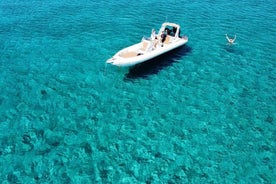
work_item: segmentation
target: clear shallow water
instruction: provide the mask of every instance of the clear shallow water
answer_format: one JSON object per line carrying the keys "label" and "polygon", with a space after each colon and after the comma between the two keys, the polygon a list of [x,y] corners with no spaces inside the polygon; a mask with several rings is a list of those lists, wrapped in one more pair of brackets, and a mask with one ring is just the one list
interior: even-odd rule
{"label": "clear shallow water", "polygon": [[[122,0],[117,2],[74,1],[69,3],[64,1],[51,2],[33,1],[0,1],[0,89],[0,180],[6,183],[170,183],[273,183],[275,179],[275,157],[276,79],[275,62],[276,6],[274,1],[204,1],[199,3],[187,1],[158,1],[130,2]],[[111,66],[105,67],[105,61],[120,49],[137,42],[144,36],[148,36],[152,28],[157,29],[166,20],[183,25],[182,33],[189,37],[188,45],[145,64],[129,69],[118,68]],[[226,47],[225,32],[232,36],[237,33],[237,45]]]}

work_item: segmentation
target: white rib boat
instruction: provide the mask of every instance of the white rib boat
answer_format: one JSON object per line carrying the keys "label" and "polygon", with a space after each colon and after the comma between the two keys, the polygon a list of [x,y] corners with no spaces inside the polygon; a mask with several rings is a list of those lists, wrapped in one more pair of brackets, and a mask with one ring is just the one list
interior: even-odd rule
{"label": "white rib boat", "polygon": [[111,58],[106,61],[106,62],[116,66],[127,67],[135,65],[149,60],[168,52],[185,44],[188,42],[188,37],[184,36],[180,36],[180,25],[173,23],[166,22],[162,24],[162,25],[157,35],[154,30],[153,30],[150,38],[142,38],[141,42],[123,49],[119,51]]}

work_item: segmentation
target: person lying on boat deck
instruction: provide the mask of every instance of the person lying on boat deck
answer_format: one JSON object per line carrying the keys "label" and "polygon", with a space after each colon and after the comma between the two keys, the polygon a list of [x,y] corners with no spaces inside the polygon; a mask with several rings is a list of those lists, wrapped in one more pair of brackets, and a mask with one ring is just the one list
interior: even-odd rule
{"label": "person lying on boat deck", "polygon": [[229,46],[233,44],[236,44],[234,43],[236,39],[236,34],[233,39],[229,38],[227,34],[226,33],[226,38],[228,42],[227,45],[229,45]]}
{"label": "person lying on boat deck", "polygon": [[163,44],[166,39],[167,35],[167,32],[163,31],[161,35],[161,41],[162,45],[161,45],[163,48]]}

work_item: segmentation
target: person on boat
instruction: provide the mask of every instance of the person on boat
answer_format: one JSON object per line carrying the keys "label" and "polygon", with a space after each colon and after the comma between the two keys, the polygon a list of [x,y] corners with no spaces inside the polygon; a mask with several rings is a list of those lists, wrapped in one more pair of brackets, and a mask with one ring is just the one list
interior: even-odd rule
{"label": "person on boat", "polygon": [[156,35],[154,39],[154,44],[153,48],[156,48],[158,44],[158,39]]}
{"label": "person on boat", "polygon": [[162,42],[161,46],[163,47],[163,44],[166,39],[167,35],[167,31],[165,32],[164,30],[161,35],[161,44]]}
{"label": "person on boat", "polygon": [[[173,27],[171,36],[175,37],[176,36],[177,28],[175,27]],[[179,34],[178,36],[180,37]]]}
{"label": "person on boat", "polygon": [[170,28],[165,28],[165,31],[167,35],[171,35],[172,30],[168,29]]}
{"label": "person on boat", "polygon": [[228,42],[227,45],[229,45],[229,46],[234,44],[236,43],[234,43],[236,39],[236,34],[233,39],[229,38],[227,34],[226,33],[226,38]]}
{"label": "person on boat", "polygon": [[151,40],[154,40],[155,38],[156,33],[154,29],[152,29],[151,38]]}

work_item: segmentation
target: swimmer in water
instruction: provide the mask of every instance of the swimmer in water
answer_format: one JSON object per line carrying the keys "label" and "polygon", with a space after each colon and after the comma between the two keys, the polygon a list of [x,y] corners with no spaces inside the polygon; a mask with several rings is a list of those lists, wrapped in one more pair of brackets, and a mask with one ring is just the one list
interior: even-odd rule
{"label": "swimmer in water", "polygon": [[228,41],[227,45],[229,45],[229,46],[234,44],[236,43],[234,43],[236,39],[236,34],[233,39],[229,38],[227,34],[226,33],[226,38]]}

